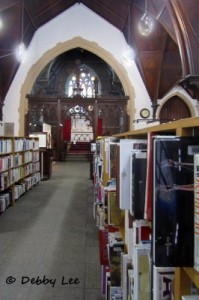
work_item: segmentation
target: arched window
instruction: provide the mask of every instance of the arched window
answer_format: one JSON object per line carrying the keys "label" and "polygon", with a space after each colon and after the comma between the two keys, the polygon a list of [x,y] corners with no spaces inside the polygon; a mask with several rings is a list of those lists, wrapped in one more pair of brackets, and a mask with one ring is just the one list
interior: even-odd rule
{"label": "arched window", "polygon": [[67,79],[65,87],[65,92],[68,97],[72,97],[74,95],[74,91],[78,88],[81,95],[83,97],[89,98],[94,97],[97,95],[99,95],[99,91],[101,86],[99,79],[97,75],[92,69],[85,65],[81,65],[70,74]]}

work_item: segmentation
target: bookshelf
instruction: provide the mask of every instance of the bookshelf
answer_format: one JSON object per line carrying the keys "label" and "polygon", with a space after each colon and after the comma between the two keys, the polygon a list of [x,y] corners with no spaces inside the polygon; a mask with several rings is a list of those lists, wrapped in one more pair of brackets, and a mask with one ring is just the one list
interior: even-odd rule
{"label": "bookshelf", "polygon": [[[193,117],[191,118],[184,119],[162,124],[156,125],[148,127],[142,129],[134,130],[120,134],[113,135],[116,137],[122,139],[126,139],[133,138],[131,139],[143,138],[147,138],[150,133],[154,135],[173,135],[181,137],[190,136],[199,136],[199,117]],[[194,267],[175,267],[174,291],[174,300],[181,300],[183,295],[191,295],[191,291],[194,285],[197,290],[199,289],[199,272],[196,271]]]}
{"label": "bookshelf", "polygon": [[0,213],[4,212],[6,208],[10,205],[14,205],[16,200],[40,181],[40,170],[39,147],[39,142],[37,138],[21,137],[6,137],[2,136],[4,137],[0,137]]}
{"label": "bookshelf", "polygon": [[[152,126],[141,129],[133,130],[110,137],[102,137],[97,140],[96,150],[97,148],[98,150],[94,156],[94,180],[95,200],[94,206],[99,205],[100,209],[96,214],[100,214],[101,226],[100,230],[104,230],[103,222],[104,218],[103,213],[103,193],[99,192],[99,190],[107,189],[107,185],[115,183],[113,178],[111,178],[109,170],[110,164],[110,145],[115,142],[117,145],[118,153],[120,153],[122,142],[124,140],[147,140],[149,143],[149,137],[154,136],[166,137],[170,136],[185,137],[195,137],[199,136],[199,117],[195,117]],[[124,272],[126,277],[125,282],[129,282],[129,287],[133,283],[128,294],[129,296],[133,289],[134,297],[137,297],[132,299],[139,299],[139,295],[136,295],[136,290],[139,290],[135,277],[136,264],[133,263],[136,249],[136,255],[142,252],[151,252],[148,248],[150,236],[146,238],[148,241],[142,241],[136,245],[135,241],[138,236],[134,236],[138,230],[134,228],[136,223],[132,216],[132,212],[129,208],[129,197],[125,198],[128,192],[123,194],[121,190],[122,186],[121,182],[118,187],[118,181],[120,181],[122,176],[128,172],[124,172],[121,159],[120,159],[116,159],[117,163],[116,187],[114,187],[117,194],[116,198],[120,199],[116,202],[121,210],[121,216],[125,215],[125,219],[122,225],[116,226],[120,233],[122,240],[125,243],[124,247],[124,251],[131,263],[127,270]],[[154,279],[155,289],[160,287],[156,280],[163,285],[163,280],[167,280],[171,283],[170,296],[172,299],[181,300],[183,295],[191,295],[194,289],[199,290],[199,272],[193,267],[182,266],[180,267],[155,267],[154,272],[155,276]],[[150,229],[153,221],[149,219],[154,216],[150,212],[146,222],[140,228],[147,228],[147,234],[151,231],[151,237],[155,233]],[[111,206],[108,210],[109,216],[111,213]],[[154,299],[159,299],[154,292],[154,294]],[[110,273],[110,268],[108,268],[107,274]],[[127,152],[123,157],[128,156]],[[110,286],[110,281],[106,283]],[[121,289],[125,290],[124,285]],[[103,270],[107,268],[106,265]],[[104,276],[106,279],[108,276]]]}

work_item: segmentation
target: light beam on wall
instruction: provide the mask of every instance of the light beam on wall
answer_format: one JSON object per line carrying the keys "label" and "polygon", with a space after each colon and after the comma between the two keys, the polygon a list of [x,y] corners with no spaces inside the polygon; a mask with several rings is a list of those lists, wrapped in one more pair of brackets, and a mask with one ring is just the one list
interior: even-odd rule
{"label": "light beam on wall", "polygon": [[133,50],[129,45],[122,55],[123,60],[126,64],[130,66],[134,60],[135,56],[135,54]]}

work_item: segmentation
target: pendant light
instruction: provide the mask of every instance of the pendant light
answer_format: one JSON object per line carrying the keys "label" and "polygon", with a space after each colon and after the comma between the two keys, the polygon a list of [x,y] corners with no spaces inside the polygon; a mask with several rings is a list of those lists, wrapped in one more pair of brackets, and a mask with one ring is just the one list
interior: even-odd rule
{"label": "pendant light", "polygon": [[[0,59],[2,59],[10,56],[15,55],[17,59],[20,63],[23,63],[26,59],[27,54],[25,44],[23,42],[23,25],[24,17],[23,19],[24,13],[24,5],[23,0],[22,0],[21,5],[21,41],[17,47],[14,52],[7,53],[1,56],[0,55]],[[0,19],[0,29],[3,28],[3,24],[1,18]]]}
{"label": "pendant light", "polygon": [[147,6],[147,0],[145,0],[145,11],[138,24],[139,32],[140,30],[141,35],[146,36],[150,35],[150,34],[153,30],[154,26],[154,22],[151,16],[148,15]]}
{"label": "pendant light", "polygon": [[22,0],[21,5],[21,41],[18,46],[16,51],[16,55],[19,62],[22,63],[26,60],[26,58],[27,54],[25,45],[23,41],[23,29],[24,23],[23,25],[24,21],[24,4],[23,0]]}

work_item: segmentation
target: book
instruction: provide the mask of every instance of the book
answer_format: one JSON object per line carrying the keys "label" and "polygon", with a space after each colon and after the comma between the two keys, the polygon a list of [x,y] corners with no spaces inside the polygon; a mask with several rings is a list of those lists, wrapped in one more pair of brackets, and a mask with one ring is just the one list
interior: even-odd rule
{"label": "book", "polygon": [[153,230],[153,237],[152,241],[153,245],[153,259],[156,267],[193,267],[194,255],[194,173],[193,169],[194,163],[194,153],[197,151],[199,142],[198,137],[155,137],[153,146],[154,154],[153,207],[153,220],[152,224]]}

